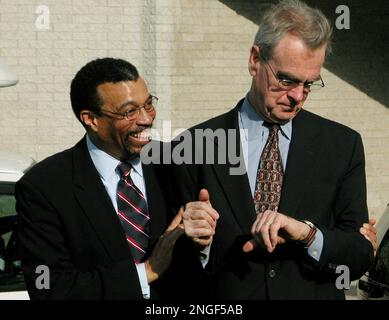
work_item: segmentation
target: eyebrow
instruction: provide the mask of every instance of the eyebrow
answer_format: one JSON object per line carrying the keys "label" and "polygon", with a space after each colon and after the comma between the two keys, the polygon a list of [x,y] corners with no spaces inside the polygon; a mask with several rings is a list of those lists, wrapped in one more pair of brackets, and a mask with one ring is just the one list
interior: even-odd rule
{"label": "eyebrow", "polygon": [[291,74],[287,72],[277,71],[277,73],[276,73],[279,78],[286,78],[295,82],[304,83],[309,83],[317,81],[319,81],[321,77],[320,75],[314,79],[312,80],[308,80],[304,81],[304,82],[297,78]]}
{"label": "eyebrow", "polygon": [[[138,105],[135,101],[131,100],[125,102],[119,106],[118,111],[122,110],[129,105],[138,106]],[[149,98],[147,98],[145,103],[146,103],[151,99],[152,95],[150,93],[148,97]]]}

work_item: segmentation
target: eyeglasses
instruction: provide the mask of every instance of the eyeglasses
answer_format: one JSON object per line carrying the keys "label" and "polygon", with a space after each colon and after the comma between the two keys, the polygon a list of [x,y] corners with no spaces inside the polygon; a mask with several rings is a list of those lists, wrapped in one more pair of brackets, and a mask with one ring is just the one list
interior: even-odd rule
{"label": "eyeglasses", "polygon": [[118,116],[120,120],[124,119],[129,120],[133,120],[138,116],[141,109],[144,108],[147,113],[151,113],[155,111],[155,108],[158,101],[158,97],[150,95],[149,99],[147,101],[144,105],[141,105],[127,104],[132,107],[124,113],[114,112],[102,108],[98,110],[98,113],[102,114],[107,113]]}
{"label": "eyeglasses", "polygon": [[325,86],[325,85],[320,75],[319,74],[320,79],[316,81],[307,81],[303,82],[292,80],[293,79],[281,78],[281,77],[276,75],[276,74],[269,63],[265,62],[267,66],[269,66],[270,69],[276,79],[277,79],[279,87],[284,90],[291,90],[295,88],[300,85],[303,85],[304,89],[305,89],[309,92],[312,91],[316,91],[320,89]]}

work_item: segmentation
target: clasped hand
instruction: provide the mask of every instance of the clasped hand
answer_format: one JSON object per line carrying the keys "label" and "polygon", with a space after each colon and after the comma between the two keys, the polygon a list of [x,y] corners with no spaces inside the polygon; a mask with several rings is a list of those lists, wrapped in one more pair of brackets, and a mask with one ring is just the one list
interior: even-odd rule
{"label": "clasped hand", "polygon": [[200,246],[207,246],[211,244],[213,237],[215,233],[217,221],[219,219],[219,215],[217,211],[212,207],[208,191],[205,189],[201,189],[199,195],[199,200],[194,202],[186,203],[185,210],[182,216],[185,234]]}

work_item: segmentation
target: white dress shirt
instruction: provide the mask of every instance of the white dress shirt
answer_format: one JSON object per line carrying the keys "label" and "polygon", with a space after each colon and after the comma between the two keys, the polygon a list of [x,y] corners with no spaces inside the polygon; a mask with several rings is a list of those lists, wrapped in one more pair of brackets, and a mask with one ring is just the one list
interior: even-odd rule
{"label": "white dress shirt", "polygon": [[[116,213],[118,211],[116,195],[118,183],[120,179],[120,175],[115,171],[120,161],[105,152],[94,145],[88,135],[86,137],[87,147],[92,160],[97,170],[115,209]],[[147,203],[146,188],[143,175],[142,165],[139,158],[129,161],[135,170],[132,170],[130,175],[134,183],[144,195]],[[138,263],[136,267],[137,272],[141,286],[143,296],[146,300],[150,298],[150,288],[148,284],[146,271],[144,263]]]}

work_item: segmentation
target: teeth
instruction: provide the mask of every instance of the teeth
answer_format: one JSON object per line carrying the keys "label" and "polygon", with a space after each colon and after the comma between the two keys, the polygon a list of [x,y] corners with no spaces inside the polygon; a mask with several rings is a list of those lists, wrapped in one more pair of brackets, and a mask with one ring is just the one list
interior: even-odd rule
{"label": "teeth", "polygon": [[147,141],[151,140],[151,135],[150,131],[146,130],[139,133],[133,134],[131,136],[137,139]]}

